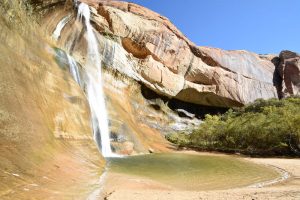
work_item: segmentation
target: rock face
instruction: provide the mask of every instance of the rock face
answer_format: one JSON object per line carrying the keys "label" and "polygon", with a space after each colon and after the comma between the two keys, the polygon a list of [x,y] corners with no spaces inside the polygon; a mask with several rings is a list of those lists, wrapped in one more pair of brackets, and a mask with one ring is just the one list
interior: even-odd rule
{"label": "rock face", "polygon": [[[228,51],[215,48],[203,47],[198,47],[186,38],[168,19],[152,11],[132,3],[112,1],[107,1],[100,3],[96,1],[84,0],[91,6],[92,16],[92,23],[97,38],[104,71],[112,72],[140,85],[141,90],[132,90],[130,86],[114,87],[126,83],[118,78],[104,78],[105,83],[106,101],[108,105],[114,150],[121,153],[126,154],[145,152],[148,148],[152,148],[156,151],[164,151],[167,145],[159,133],[166,133],[170,131],[179,131],[186,128],[195,118],[193,108],[190,114],[185,108],[196,106],[202,110],[202,106],[218,107],[219,111],[228,107],[239,106],[253,101],[259,98],[268,98],[277,97],[278,83],[274,81],[276,56],[270,55],[260,55],[245,51]],[[87,48],[86,41],[87,36],[81,23],[76,22],[76,10],[69,2],[64,7],[56,8],[54,12],[49,12],[43,19],[43,25],[48,35],[52,35],[58,23],[68,15],[70,19],[63,29],[56,44],[67,51],[81,66],[85,65]],[[145,88],[155,92],[164,103],[157,103],[143,97],[140,93],[145,91]],[[171,102],[182,105],[181,107],[171,106],[177,113],[171,113],[170,109],[163,108],[170,106]],[[178,114],[190,120],[177,120]],[[197,120],[192,124],[199,125]],[[160,128],[168,126],[168,130]]]}
{"label": "rock face", "polygon": [[[86,199],[93,190],[104,167],[105,162],[93,141],[88,104],[84,94],[66,69],[60,68],[55,59],[55,51],[50,48],[42,35],[21,12],[15,5],[20,5],[13,1],[9,1],[11,12],[3,11],[0,5],[0,24],[1,28],[0,41],[0,124],[0,167],[1,171],[0,186],[0,199]],[[6,14],[14,12],[20,15],[17,21],[22,20],[22,25],[15,24],[11,16],[8,21]]]}
{"label": "rock face", "polygon": [[[98,32],[97,36],[99,41],[100,52],[103,56],[102,60],[106,67],[111,68],[145,85],[160,95],[191,103],[210,106],[226,107],[239,106],[259,98],[268,98],[277,97],[276,90],[273,84],[274,64],[268,59],[254,53],[243,51],[227,51],[214,48],[198,47],[186,38],[168,19],[156,13],[135,4],[123,2],[114,2],[98,3],[92,2],[93,22],[95,27]],[[68,48],[78,60],[84,60],[84,41],[82,35],[69,29],[67,24],[58,43]],[[54,11],[45,18],[46,29],[51,34],[60,20],[72,12],[72,8]],[[77,43],[82,40],[82,45],[72,46],[75,34]],[[75,23],[73,18],[69,24]]]}
{"label": "rock face", "polygon": [[100,51],[103,55],[105,64],[109,67],[114,68],[144,84],[149,88],[161,95],[191,103],[203,105],[225,107],[239,106],[259,98],[268,98],[277,97],[276,90],[273,84],[273,75],[275,67],[271,61],[251,52],[243,51],[227,51],[214,48],[202,47],[198,47],[186,38],[167,18],[163,17],[156,13],[135,4],[123,2],[108,2],[100,4],[94,5],[93,18],[95,26],[99,33],[99,41],[102,47]]}
{"label": "rock face", "polygon": [[[149,148],[155,149],[158,152],[167,152],[171,146],[164,138],[158,126],[166,127],[170,127],[172,122],[166,115],[163,110],[157,111],[150,107],[148,101],[142,96],[140,86],[129,80],[124,77],[114,77],[111,73],[105,72],[103,76],[105,83],[106,104],[108,108],[110,125],[111,139],[111,145],[115,153],[125,155],[129,155],[141,153],[147,153]],[[168,114],[172,112],[170,108]],[[158,127],[153,127],[152,125],[156,125]],[[174,119],[173,123],[177,123]]]}
{"label": "rock face", "polygon": [[[169,148],[162,135],[170,132],[186,130],[200,124],[199,116],[206,113],[205,107],[210,106],[212,112],[218,113],[229,107],[238,106],[251,102],[259,98],[268,98],[277,97],[278,86],[274,81],[275,67],[274,60],[277,56],[269,55],[260,55],[245,51],[227,51],[215,48],[203,47],[198,47],[186,38],[168,19],[152,11],[132,3],[112,1],[107,1],[100,3],[96,1],[84,0],[91,6],[92,16],[92,23],[98,42],[104,73],[106,100],[109,112],[112,146],[115,151],[122,154],[134,154],[147,151],[150,147],[157,152],[165,151]],[[76,22],[76,11],[69,1],[63,7],[55,8],[54,12],[49,12],[43,19],[43,25],[48,35],[52,35],[60,21],[69,16],[69,21],[63,28],[56,44],[70,54],[81,66],[85,66],[87,48],[86,41],[87,36],[81,23]],[[148,90],[160,97],[149,98],[141,94]],[[213,107],[219,107],[216,112]]]}
{"label": "rock face", "polygon": [[289,51],[285,50],[280,53],[279,58],[279,62],[277,67],[277,71],[279,76],[279,81],[278,93],[280,98],[281,98],[292,95],[300,95],[300,55],[294,52]]}

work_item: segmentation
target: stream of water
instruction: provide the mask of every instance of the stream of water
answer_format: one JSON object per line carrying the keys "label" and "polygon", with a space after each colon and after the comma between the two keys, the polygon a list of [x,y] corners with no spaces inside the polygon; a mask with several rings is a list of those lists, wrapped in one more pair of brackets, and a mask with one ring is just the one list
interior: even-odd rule
{"label": "stream of water", "polygon": [[[87,58],[86,62],[84,66],[85,77],[81,80],[80,72],[77,64],[75,60],[72,56],[68,55],[67,56],[70,72],[76,82],[82,87],[86,87],[87,97],[91,111],[94,139],[96,142],[104,157],[114,157],[116,156],[112,151],[110,143],[110,138],[109,123],[107,111],[105,103],[105,98],[103,90],[102,74],[101,65],[101,58],[99,52],[98,46],[98,42],[94,33],[93,28],[90,23],[90,19],[91,15],[89,6],[84,3],[80,3],[78,7],[77,21],[83,23],[86,29],[86,37],[88,49],[87,50]],[[62,30],[69,20],[69,15],[60,21],[55,30],[52,37],[57,40],[60,36]]]}
{"label": "stream of water", "polygon": [[58,40],[61,34],[61,32],[67,23],[69,22],[71,15],[67,15],[69,16],[64,17],[58,24],[55,29],[52,35],[52,37],[54,40]]}
{"label": "stream of water", "polygon": [[92,27],[90,23],[90,9],[88,5],[84,3],[81,3],[78,8],[78,20],[84,21],[86,26],[88,47],[86,69],[88,77],[88,82],[87,89],[88,100],[92,113],[92,117],[94,133],[94,138],[98,144],[101,140],[102,155],[105,157],[110,157],[114,156],[111,149],[110,140],[109,123],[107,111],[105,103],[105,98],[103,90],[102,75],[100,54],[98,48],[98,42],[94,33]]}

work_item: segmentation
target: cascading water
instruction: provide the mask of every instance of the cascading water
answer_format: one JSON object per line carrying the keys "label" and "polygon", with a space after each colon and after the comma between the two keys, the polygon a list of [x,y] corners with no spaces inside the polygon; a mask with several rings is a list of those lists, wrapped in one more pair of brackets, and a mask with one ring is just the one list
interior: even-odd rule
{"label": "cascading water", "polygon": [[65,17],[64,17],[58,24],[55,29],[52,35],[52,37],[54,40],[58,40],[61,34],[62,29],[64,28],[67,23],[68,23],[71,16],[69,15]]}
{"label": "cascading water", "polygon": [[78,67],[76,62],[73,57],[68,54],[67,53],[68,65],[69,63],[70,72],[75,81],[82,87],[82,85],[81,81]]}
{"label": "cascading water", "polygon": [[[86,87],[86,92],[92,115],[92,122],[93,126],[94,138],[98,146],[101,150],[104,157],[116,157],[117,155],[113,154],[111,149],[110,142],[108,120],[102,82],[101,61],[97,43],[97,40],[92,27],[90,23],[90,9],[88,5],[84,3],[79,3],[78,10],[77,21],[84,22],[86,29],[87,45],[88,43],[87,59],[84,70],[83,74],[83,78],[81,78],[78,66],[76,62],[73,57],[67,54],[67,58],[70,70],[70,72],[74,79],[82,88]],[[67,16],[60,21],[55,30],[52,36],[56,40],[60,37],[61,31],[68,21],[70,16]]]}
{"label": "cascading water", "polygon": [[[86,26],[88,49],[87,55],[86,72],[88,77],[87,84],[87,95],[89,103],[91,109],[93,126],[94,132],[94,138],[99,147],[101,144],[102,154],[105,157],[113,157],[114,155],[112,152],[110,144],[108,120],[102,82],[101,61],[96,38],[92,27],[90,23],[90,9],[88,5],[82,2],[78,7],[78,13],[77,20],[84,21]],[[101,143],[99,142],[101,139]]]}
{"label": "cascading water", "polygon": [[[112,153],[110,142],[110,137],[108,116],[106,108],[104,95],[102,82],[101,61],[98,47],[98,43],[92,27],[90,23],[90,9],[88,5],[84,3],[79,3],[78,8],[77,21],[83,23],[86,28],[86,37],[88,46],[87,53],[87,60],[85,64],[84,71],[81,71],[83,76],[80,76],[80,72],[77,64],[73,57],[67,54],[67,58],[71,74],[75,81],[84,89],[86,89],[87,96],[91,111],[94,136],[96,142],[104,157],[118,157],[118,155]],[[70,15],[68,15],[59,22],[55,30],[51,36],[56,40],[58,40],[64,27],[70,20]],[[77,8],[77,0],[73,3]]]}

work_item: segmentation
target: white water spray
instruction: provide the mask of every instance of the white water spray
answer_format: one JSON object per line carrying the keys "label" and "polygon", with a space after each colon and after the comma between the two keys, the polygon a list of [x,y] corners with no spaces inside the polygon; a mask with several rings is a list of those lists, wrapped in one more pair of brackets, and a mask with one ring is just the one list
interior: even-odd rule
{"label": "white water spray", "polygon": [[52,38],[57,41],[59,38],[61,34],[62,29],[64,28],[67,23],[68,23],[71,16],[72,15],[67,15],[69,16],[64,17],[58,24],[55,29],[52,35]]}
{"label": "white water spray", "polygon": [[86,69],[87,74],[88,78],[87,85],[87,93],[88,99],[92,114],[92,118],[94,133],[94,139],[100,147],[100,139],[101,141],[102,156],[106,157],[111,157],[115,156],[112,152],[110,144],[110,134],[109,130],[107,112],[106,108],[102,82],[101,61],[97,44],[97,40],[92,27],[90,23],[90,9],[88,5],[84,3],[81,3],[78,8],[78,13],[77,20],[84,20],[86,28],[87,34],[87,39],[88,47]]}

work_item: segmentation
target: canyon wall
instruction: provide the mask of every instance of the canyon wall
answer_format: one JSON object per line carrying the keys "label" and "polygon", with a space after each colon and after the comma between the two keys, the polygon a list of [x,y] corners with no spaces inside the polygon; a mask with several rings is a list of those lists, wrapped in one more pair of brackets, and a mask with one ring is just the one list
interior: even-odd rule
{"label": "canyon wall", "polygon": [[[98,33],[100,48],[100,52],[103,56],[103,62],[108,68],[112,68],[127,76],[132,78],[159,94],[170,98],[174,98],[185,102],[209,106],[227,107],[240,106],[253,101],[259,98],[270,98],[277,97],[276,89],[274,85],[273,78],[275,66],[269,58],[251,52],[243,51],[228,51],[214,48],[204,47],[198,47],[186,38],[167,18],[135,4],[123,2],[108,2],[97,4],[93,3],[93,24]],[[51,19],[46,22],[48,32],[54,31],[55,25],[69,12],[65,9],[54,14],[50,14]],[[60,41],[64,45],[72,43],[72,38],[68,32],[68,28],[63,30],[63,35]],[[82,59],[84,47],[78,46],[69,50],[73,51],[75,57]]]}
{"label": "canyon wall", "polygon": [[[275,55],[260,55],[242,50],[230,51],[214,48],[197,46],[189,40],[166,18],[148,9],[132,3],[112,1],[88,1],[82,1],[91,5],[92,22],[97,38],[105,76],[104,76],[106,96],[106,101],[109,107],[109,113],[112,143],[116,151],[125,154],[134,154],[140,152],[147,152],[149,148],[165,152],[168,145],[160,135],[191,128],[200,124],[198,118],[202,118],[199,114],[224,112],[228,108],[246,104],[260,98],[278,98],[284,77],[279,74],[279,64],[280,58]],[[68,23],[64,26],[56,44],[74,57],[79,64],[84,67],[87,49],[86,36],[83,25],[77,22],[76,6],[72,6],[69,0],[64,6],[60,6],[44,15],[42,25],[47,35],[52,35],[57,26],[65,17],[69,17]],[[150,99],[143,94],[154,92]],[[287,91],[285,96],[291,95]]]}
{"label": "canyon wall", "polygon": [[[279,56],[271,55],[260,55],[242,50],[230,51],[207,47],[198,47],[189,40],[166,18],[152,11],[132,3],[109,1],[86,1],[92,8],[92,24],[95,29],[104,70],[106,100],[109,112],[112,145],[115,152],[128,155],[156,151],[168,151],[173,148],[162,136],[167,133],[191,129],[201,123],[201,115],[210,112],[223,112],[230,107],[240,106],[260,98],[285,97],[291,95],[299,95],[299,54],[284,50]],[[1,17],[0,47],[1,51],[0,62],[0,127],[0,167],[1,171],[0,190],[0,199],[45,199],[49,198],[60,199],[77,199],[86,198],[97,185],[100,176],[105,164],[93,140],[89,107],[84,92],[71,77],[68,64],[65,56],[66,52],[73,56],[80,66],[84,68],[87,49],[85,28],[76,21],[76,9],[71,0],[29,0],[29,4],[34,6],[33,13],[28,5],[19,9],[20,1],[5,1],[0,3]],[[56,41],[49,39],[59,22],[67,16],[69,20]],[[41,15],[41,27],[31,21],[26,15],[33,15],[36,11]]]}
{"label": "canyon wall", "polygon": [[104,168],[105,162],[94,143],[88,105],[84,94],[66,69],[59,65],[56,59],[56,52],[49,44],[50,42],[41,34],[40,27],[32,22],[27,16],[23,9],[19,8],[20,4],[15,1],[9,1],[0,5],[0,24],[1,28],[0,37],[0,48],[1,52],[0,61],[0,168],[0,199],[85,199],[96,189],[101,174]]}
{"label": "canyon wall", "polygon": [[[150,10],[132,3],[120,2],[108,2],[104,3],[94,4],[94,23],[95,27],[101,35],[104,35],[105,39],[101,39],[103,45],[104,62],[110,67],[114,68],[130,77],[132,77],[154,91],[169,98],[174,98],[185,102],[210,106],[227,107],[240,106],[260,98],[266,99],[271,98],[278,97],[276,88],[279,84],[274,77],[278,76],[276,68],[283,68],[274,62],[278,57],[274,55],[260,55],[250,52],[241,50],[229,51],[207,47],[198,47],[186,38],[168,19]],[[294,76],[290,78],[291,73],[288,73],[284,78],[281,71],[280,76],[284,79],[292,79],[294,90],[289,89],[285,90],[285,96],[299,94],[299,69]],[[282,52],[279,58],[282,62],[286,62],[284,57]],[[293,66],[300,66],[297,63]],[[107,39],[112,41],[105,42]]]}

